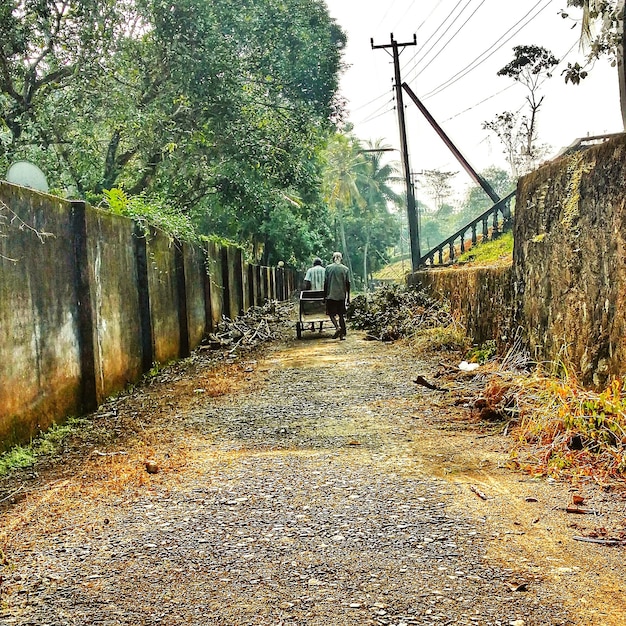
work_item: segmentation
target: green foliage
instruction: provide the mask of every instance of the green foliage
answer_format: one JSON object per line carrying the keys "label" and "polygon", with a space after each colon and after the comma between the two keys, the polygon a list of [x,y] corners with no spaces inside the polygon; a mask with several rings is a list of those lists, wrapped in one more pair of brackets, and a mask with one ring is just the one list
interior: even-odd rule
{"label": "green foliage", "polygon": [[511,231],[501,234],[497,239],[481,243],[471,248],[460,256],[458,262],[466,262],[470,261],[474,263],[487,264],[494,263],[504,259],[511,260],[512,256],[514,242],[513,233]]}
{"label": "green foliage", "polygon": [[114,214],[130,217],[138,223],[143,232],[147,234],[151,226],[161,229],[179,240],[192,242],[198,240],[198,236],[193,225],[188,217],[159,199],[148,199],[141,195],[130,197],[121,189],[114,188],[110,190],[103,190],[106,208]]}
{"label": "green foliage", "polygon": [[[315,243],[308,244],[302,236],[292,247],[312,245],[326,236],[327,227],[312,214],[319,205],[320,151],[342,113],[336,93],[345,35],[329,16],[324,0],[185,0],[174,3],[163,0],[71,0],[67,2],[14,0],[3,3],[0,17],[0,162],[24,157],[37,163],[47,173],[51,187],[98,204],[108,190],[123,189],[128,201],[124,211],[186,237],[191,233],[175,212],[190,216],[201,234],[215,234],[235,240],[266,257],[291,253],[275,238],[308,231]],[[300,206],[290,205],[290,227],[283,233],[274,227],[258,235],[274,207],[284,214],[283,197],[300,198]]]}
{"label": "green foliage", "polygon": [[623,28],[623,4],[614,0],[567,0],[567,6],[582,9],[582,15],[581,19],[573,18],[568,11],[561,10],[560,14],[565,19],[572,19],[579,22],[581,35],[581,47],[586,48],[587,61],[584,67],[577,63],[568,63],[567,69],[562,72],[566,82],[576,85],[586,78],[596,60],[604,56],[608,57],[613,66],[618,65],[623,58],[622,41],[621,32]]}
{"label": "green foliage", "polygon": [[552,70],[560,61],[548,50],[540,46],[530,45],[514,46],[514,59],[498,71],[498,76],[506,76],[525,86],[527,91],[526,102],[528,106],[528,115],[519,116],[518,112],[513,113],[509,111],[499,114],[492,121],[483,123],[483,127],[495,133],[503,145],[503,150],[511,169],[512,176],[516,177],[533,170],[548,151],[548,147],[538,142],[538,113],[544,98],[538,94],[542,83],[552,75]]}
{"label": "green foliage", "polygon": [[495,340],[489,340],[480,345],[472,347],[467,353],[465,357],[468,362],[473,362],[481,364],[481,365],[487,362],[497,354],[497,345]]}
{"label": "green foliage", "polygon": [[33,440],[31,444],[26,446],[16,446],[0,455],[0,476],[8,475],[14,470],[26,468],[33,466],[39,458],[46,456],[53,456],[59,452],[67,438],[83,428],[88,424],[88,420],[81,418],[69,418],[64,424],[53,426]]}
{"label": "green foliage", "polygon": [[333,247],[344,252],[344,261],[351,271],[364,285],[372,273],[386,262],[386,250],[397,244],[399,237],[399,221],[390,208],[402,201],[393,188],[393,184],[397,179],[398,166],[395,162],[385,163],[382,156],[386,147],[380,141],[368,143],[366,148],[354,137],[349,134],[336,134],[329,139],[325,157],[322,182],[324,198],[328,205],[335,232]]}

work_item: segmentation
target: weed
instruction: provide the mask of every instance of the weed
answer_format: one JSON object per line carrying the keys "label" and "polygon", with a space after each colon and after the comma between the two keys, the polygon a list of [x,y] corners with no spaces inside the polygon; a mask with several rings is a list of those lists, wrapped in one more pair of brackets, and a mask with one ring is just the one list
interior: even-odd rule
{"label": "weed", "polygon": [[616,379],[601,393],[582,388],[575,380],[568,378],[553,378],[537,373],[530,377],[518,378],[512,385],[516,389],[508,391],[515,399],[519,419],[512,432],[516,440],[513,455],[523,468],[535,474],[559,475],[563,476],[590,475],[621,477],[626,468],[626,383]]}
{"label": "weed", "polygon": [[497,345],[495,340],[489,340],[477,346],[473,346],[466,354],[465,359],[469,362],[473,362],[481,364],[481,365],[485,363],[497,354]]}
{"label": "weed", "polygon": [[68,418],[63,425],[54,425],[46,431],[42,433],[28,445],[24,446],[17,445],[0,456],[0,476],[5,476],[16,470],[32,467],[40,457],[55,455],[60,451],[67,438],[82,430],[90,422],[85,418]]}
{"label": "weed", "polygon": [[455,324],[451,324],[447,326],[441,326],[425,329],[415,334],[409,341],[411,348],[418,353],[433,353],[443,351],[464,353],[467,349],[469,341],[463,328]]}

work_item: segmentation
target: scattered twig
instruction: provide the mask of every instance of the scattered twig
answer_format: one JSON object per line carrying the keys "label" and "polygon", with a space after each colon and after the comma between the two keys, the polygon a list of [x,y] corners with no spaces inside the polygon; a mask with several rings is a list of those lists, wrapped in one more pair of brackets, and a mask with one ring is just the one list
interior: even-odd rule
{"label": "scattered twig", "polygon": [[487,500],[488,499],[486,495],[479,490],[475,487],[475,486],[471,485],[469,487],[471,491],[477,495],[477,496],[483,500]]}
{"label": "scattered twig", "polygon": [[6,501],[11,499],[24,489],[24,485],[21,485],[18,489],[14,491],[7,496],[1,499],[0,498],[0,503],[2,503]]}
{"label": "scattered twig", "polygon": [[102,452],[97,449],[93,451],[93,454],[100,456],[111,456],[122,455],[126,455],[129,453],[125,451],[107,452]]}
{"label": "scattered twig", "polygon": [[607,538],[606,539],[600,538],[589,537],[579,536],[573,536],[573,540],[578,541],[585,542],[594,543],[602,545],[611,546],[626,545],[626,540],[613,539]]}

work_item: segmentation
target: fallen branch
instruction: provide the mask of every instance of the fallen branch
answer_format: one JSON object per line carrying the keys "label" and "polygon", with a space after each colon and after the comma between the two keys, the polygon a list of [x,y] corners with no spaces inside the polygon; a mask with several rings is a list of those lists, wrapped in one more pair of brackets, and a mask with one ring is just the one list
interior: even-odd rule
{"label": "fallen branch", "polygon": [[624,540],[606,538],[608,539],[579,536],[573,536],[573,540],[578,541],[585,542],[594,543],[602,545],[611,546],[625,545],[626,541]]}

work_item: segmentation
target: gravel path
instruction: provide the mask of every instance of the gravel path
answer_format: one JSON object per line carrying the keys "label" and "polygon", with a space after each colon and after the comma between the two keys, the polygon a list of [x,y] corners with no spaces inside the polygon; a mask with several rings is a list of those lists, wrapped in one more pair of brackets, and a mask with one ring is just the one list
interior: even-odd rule
{"label": "gravel path", "polygon": [[[200,368],[187,377],[175,373],[100,410],[106,431],[131,429],[124,438],[110,440],[105,452],[94,450],[82,461],[55,468],[45,479],[35,476],[27,496],[3,512],[0,540],[0,623],[43,626],[114,625],[307,625],[446,625],[523,626],[585,623],[561,603],[561,591],[538,574],[520,580],[517,565],[494,561],[485,550],[492,536],[485,517],[459,505],[463,486],[432,474],[418,452],[417,419],[426,420],[439,410],[436,392],[431,396],[411,382],[416,372],[429,376],[429,368],[393,346],[366,342],[352,333],[345,342],[316,337],[273,347],[265,357],[243,362],[233,373],[233,391],[210,398],[211,377]],[[144,458],[156,459],[158,474],[145,472]],[[442,428],[434,436],[447,437]]]}

